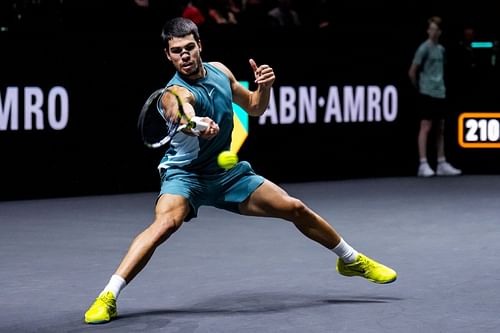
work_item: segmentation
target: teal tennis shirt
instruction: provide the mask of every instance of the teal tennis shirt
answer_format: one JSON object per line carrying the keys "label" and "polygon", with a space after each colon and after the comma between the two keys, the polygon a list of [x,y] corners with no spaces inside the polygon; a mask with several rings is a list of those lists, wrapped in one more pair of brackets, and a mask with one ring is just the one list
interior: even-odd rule
{"label": "teal tennis shirt", "polygon": [[177,72],[174,76],[168,83],[167,87],[174,85],[185,87],[192,93],[195,99],[195,103],[194,107],[196,115],[200,117],[208,117],[215,121],[219,126],[220,130],[218,135],[209,141],[199,137],[187,135],[181,132],[174,136],[169,147],[166,151],[158,166],[159,170],[167,168],[180,168],[200,174],[211,174],[220,172],[220,168],[217,164],[217,156],[222,151],[230,148],[233,125],[232,92],[229,79],[223,72],[214,66],[208,63],[203,63],[207,73],[205,77],[194,81],[185,81]]}

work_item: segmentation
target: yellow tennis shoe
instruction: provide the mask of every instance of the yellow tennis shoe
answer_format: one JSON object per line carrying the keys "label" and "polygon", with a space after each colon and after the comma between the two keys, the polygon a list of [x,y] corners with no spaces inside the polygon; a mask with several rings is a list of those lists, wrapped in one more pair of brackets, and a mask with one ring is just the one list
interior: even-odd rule
{"label": "yellow tennis shoe", "polygon": [[397,274],[394,270],[358,252],[356,259],[353,263],[345,264],[340,258],[337,260],[337,264],[336,268],[338,272],[342,275],[347,276],[360,276],[365,278],[371,281],[376,283],[383,284],[390,283],[396,280]]}
{"label": "yellow tennis shoe", "polygon": [[85,315],[85,322],[89,324],[99,324],[106,323],[117,317],[116,298],[112,292],[109,291],[98,296],[94,302],[86,312]]}

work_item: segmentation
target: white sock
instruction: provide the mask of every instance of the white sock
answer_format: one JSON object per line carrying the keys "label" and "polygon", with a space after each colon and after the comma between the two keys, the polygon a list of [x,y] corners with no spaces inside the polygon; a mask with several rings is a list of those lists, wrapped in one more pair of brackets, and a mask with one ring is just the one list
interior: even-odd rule
{"label": "white sock", "polygon": [[332,251],[338,255],[340,259],[344,261],[346,263],[350,263],[354,262],[358,253],[357,251],[341,238],[341,239],[338,245],[332,249],[330,250]]}
{"label": "white sock", "polygon": [[126,286],[126,282],[123,278],[118,275],[112,275],[108,283],[101,293],[102,294],[106,292],[110,291],[114,294],[115,298],[116,299],[117,299],[122,289]]}
{"label": "white sock", "polygon": [[439,157],[437,160],[438,163],[442,163],[446,162],[446,158],[444,157]]}
{"label": "white sock", "polygon": [[420,164],[424,164],[428,163],[427,158],[421,158],[420,160]]}

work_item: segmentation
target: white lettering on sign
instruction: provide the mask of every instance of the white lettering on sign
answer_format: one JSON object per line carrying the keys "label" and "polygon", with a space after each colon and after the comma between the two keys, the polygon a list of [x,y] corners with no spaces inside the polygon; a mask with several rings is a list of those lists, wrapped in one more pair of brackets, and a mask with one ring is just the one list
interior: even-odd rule
{"label": "white lettering on sign", "polygon": [[318,96],[318,88],[314,86],[301,86],[297,87],[285,86],[271,89],[270,101],[267,110],[259,119],[259,124],[286,124],[299,123],[316,124],[319,118],[325,123],[382,122],[393,122],[397,118],[398,110],[398,93],[396,87],[391,85],[383,87],[372,85],[368,86],[345,86],[341,88],[334,86],[329,87],[326,96]]}
{"label": "white lettering on sign", "polygon": [[[21,96],[19,87],[7,87],[4,94],[0,94],[0,131],[35,130],[43,130],[47,128],[55,130],[61,130],[67,127],[69,119],[69,99],[68,94],[65,88],[61,86],[57,86],[50,89],[46,95],[40,87],[29,86],[22,89],[22,96]],[[21,114],[23,119],[22,128],[20,128],[20,118]]]}

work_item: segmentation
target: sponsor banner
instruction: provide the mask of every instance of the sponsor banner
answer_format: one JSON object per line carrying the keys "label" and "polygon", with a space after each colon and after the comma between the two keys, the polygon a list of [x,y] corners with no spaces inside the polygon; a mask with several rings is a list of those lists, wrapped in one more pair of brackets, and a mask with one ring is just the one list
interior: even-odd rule
{"label": "sponsor banner", "polygon": [[68,124],[69,118],[69,96],[67,90],[62,86],[56,86],[45,90],[40,87],[30,86],[24,87],[10,86],[0,91],[0,131],[28,131],[51,130],[64,130]]}

